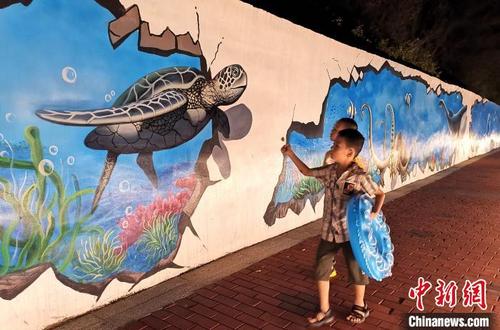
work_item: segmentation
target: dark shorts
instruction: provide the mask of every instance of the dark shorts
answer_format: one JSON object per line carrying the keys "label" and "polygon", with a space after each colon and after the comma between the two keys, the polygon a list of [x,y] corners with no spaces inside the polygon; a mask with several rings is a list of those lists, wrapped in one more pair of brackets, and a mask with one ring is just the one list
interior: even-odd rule
{"label": "dark shorts", "polygon": [[349,241],[342,243],[329,242],[322,239],[318,247],[316,257],[315,278],[316,280],[325,281],[329,280],[331,274],[335,264],[335,256],[338,250],[342,248],[347,265],[349,276],[349,282],[359,285],[367,285],[369,281],[368,277],[364,274],[362,272],[353,254],[351,246]]}

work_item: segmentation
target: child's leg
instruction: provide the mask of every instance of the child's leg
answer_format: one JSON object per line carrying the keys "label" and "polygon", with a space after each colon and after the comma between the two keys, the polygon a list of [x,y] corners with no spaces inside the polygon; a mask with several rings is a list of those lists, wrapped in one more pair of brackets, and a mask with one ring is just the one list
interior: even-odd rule
{"label": "child's leg", "polygon": [[316,315],[308,320],[311,325],[318,326],[331,322],[333,319],[333,315],[330,308],[329,299],[329,289],[330,285],[329,281],[334,262],[334,258],[336,250],[335,248],[335,244],[327,241],[321,240],[317,252],[316,257],[315,278],[317,282],[319,301],[319,309],[320,309]]}
{"label": "child's leg", "polygon": [[308,321],[310,325],[315,327],[325,325],[332,322],[334,320],[332,311],[330,307],[329,300],[329,288],[330,284],[329,281],[319,280],[321,281],[317,281],[318,290],[320,303],[320,310],[312,317],[308,317]]}
{"label": "child's leg", "polygon": [[321,280],[317,282],[319,297],[320,307],[320,311],[326,312],[330,309],[329,300],[329,292],[330,284],[329,280],[325,281]]}
{"label": "child's leg", "polygon": [[354,300],[354,304],[359,306],[363,306],[365,305],[364,303],[365,285],[360,285],[354,284],[354,291],[355,295]]}
{"label": "child's leg", "polygon": [[349,321],[354,324],[358,324],[364,322],[367,317],[369,316],[370,312],[367,305],[364,300],[365,285],[361,285],[353,284],[354,288],[355,296],[354,303],[351,310],[349,314],[346,318]]}
{"label": "child's leg", "polygon": [[348,241],[344,247],[343,245],[343,250],[349,272],[349,281],[353,284],[354,290],[354,301],[352,309],[350,313],[347,317],[347,320],[353,323],[362,323],[368,317],[369,313],[368,307],[364,300],[365,289],[367,284],[369,283],[368,277],[362,272],[353,254],[352,249]]}

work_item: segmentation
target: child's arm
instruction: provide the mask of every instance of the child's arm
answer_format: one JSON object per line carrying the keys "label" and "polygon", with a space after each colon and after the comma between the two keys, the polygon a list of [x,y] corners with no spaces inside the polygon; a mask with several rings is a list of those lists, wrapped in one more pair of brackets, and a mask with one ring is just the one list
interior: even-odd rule
{"label": "child's arm", "polygon": [[375,198],[375,200],[374,205],[370,214],[370,217],[372,220],[376,218],[377,215],[380,211],[382,207],[383,203],[385,199],[385,193],[379,188],[374,192]]}
{"label": "child's arm", "polygon": [[302,174],[308,176],[313,176],[313,174],[310,168],[299,159],[293,151],[290,145],[286,144],[281,148],[281,152],[285,155],[289,157],[297,167]]}
{"label": "child's arm", "polygon": [[328,165],[332,163],[330,157],[330,150],[326,152],[325,155],[323,163],[323,165]]}
{"label": "child's arm", "polygon": [[365,174],[361,177],[360,184],[360,188],[369,195],[374,197],[374,204],[370,213],[370,219],[375,219],[377,215],[381,210],[383,203],[385,199],[385,194],[376,183],[372,180],[370,176]]}

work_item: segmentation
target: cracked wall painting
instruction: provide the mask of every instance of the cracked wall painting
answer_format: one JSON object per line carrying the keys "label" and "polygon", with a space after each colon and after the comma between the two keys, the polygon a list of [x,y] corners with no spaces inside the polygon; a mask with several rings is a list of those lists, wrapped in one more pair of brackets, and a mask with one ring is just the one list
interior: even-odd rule
{"label": "cracked wall painting", "polygon": [[186,229],[198,234],[190,219],[205,190],[214,182],[209,179],[207,160],[212,156],[223,178],[228,178],[231,168],[225,141],[241,139],[249,132],[252,119],[250,110],[237,102],[247,85],[245,68],[231,63],[212,76],[199,44],[190,34],[176,35],[167,29],[160,37],[150,33],[147,23],[142,21],[137,6],[126,10],[116,1],[83,2],[51,1],[36,1],[25,7],[4,5],[0,11],[0,35],[6,46],[0,57],[1,76],[0,85],[0,297],[11,300],[51,267],[60,281],[75,290],[99,296],[112,279],[136,284],[143,279],[166,267],[180,267],[174,260]]}
{"label": "cracked wall painting", "polygon": [[[421,77],[404,77],[386,63],[379,71],[370,66],[352,69],[350,81],[332,80],[322,111],[318,111],[319,124],[292,122],[287,133],[287,141],[302,160],[311,168],[323,165],[325,154],[331,147],[330,132],[337,120],[343,117],[353,118],[357,121],[360,131],[365,137],[365,144],[359,158],[364,167],[374,180],[386,189],[392,189],[413,178],[424,175],[447,168],[459,161],[458,156],[465,153],[468,158],[500,146],[500,108],[497,104],[484,100],[474,103],[471,110],[463,104],[461,92],[446,93],[439,86],[433,91]],[[323,187],[319,181],[313,178],[303,176],[288,158],[284,158],[283,167],[271,200],[264,215],[265,222],[270,226],[274,225],[277,218],[285,217],[289,209],[299,215],[308,202],[314,208],[323,195]]]}

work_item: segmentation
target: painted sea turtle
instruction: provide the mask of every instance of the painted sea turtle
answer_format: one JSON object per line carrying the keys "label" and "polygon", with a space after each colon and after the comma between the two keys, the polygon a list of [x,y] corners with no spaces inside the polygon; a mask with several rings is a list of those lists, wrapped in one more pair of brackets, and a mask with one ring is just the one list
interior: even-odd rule
{"label": "painted sea turtle", "polygon": [[82,111],[66,111],[40,110],[36,113],[40,118],[59,124],[81,126],[98,126],[85,138],[85,145],[89,148],[108,151],[104,168],[93,200],[92,211],[97,208],[99,201],[110,178],[119,155],[138,153],[137,163],[147,176],[156,189],[159,181],[153,163],[152,153],[155,151],[173,148],[191,139],[199,133],[212,118],[215,128],[221,132],[225,137],[229,136],[229,124],[226,114],[217,106],[232,104],[243,94],[247,83],[247,75],[240,65],[235,64],[223,68],[212,80],[194,67],[173,67],[159,70],[142,77],[121,94],[111,108]]}

